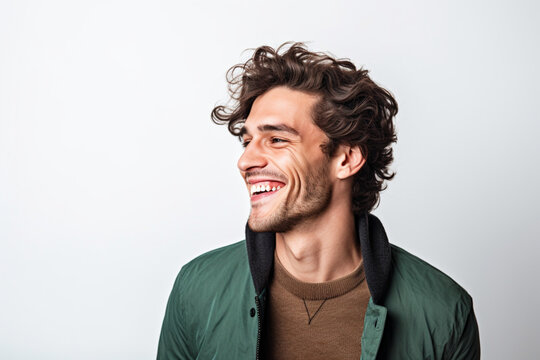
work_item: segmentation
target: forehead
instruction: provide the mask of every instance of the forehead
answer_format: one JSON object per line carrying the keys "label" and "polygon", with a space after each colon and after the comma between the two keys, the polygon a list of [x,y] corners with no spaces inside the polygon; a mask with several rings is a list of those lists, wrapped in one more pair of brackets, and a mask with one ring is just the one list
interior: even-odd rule
{"label": "forehead", "polygon": [[319,99],[317,95],[310,94],[284,87],[276,87],[257,97],[246,120],[244,125],[248,133],[256,132],[258,127],[262,125],[273,125],[282,124],[295,129],[301,134],[309,133],[317,130],[323,132],[313,123],[312,112],[313,108]]}

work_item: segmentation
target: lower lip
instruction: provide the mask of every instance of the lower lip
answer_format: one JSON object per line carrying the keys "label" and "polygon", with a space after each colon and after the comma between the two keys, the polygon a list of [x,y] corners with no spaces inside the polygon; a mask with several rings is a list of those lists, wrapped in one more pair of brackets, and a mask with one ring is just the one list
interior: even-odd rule
{"label": "lower lip", "polygon": [[281,189],[279,190],[266,192],[259,194],[253,195],[251,196],[251,200],[252,202],[266,198],[275,194],[281,190]]}

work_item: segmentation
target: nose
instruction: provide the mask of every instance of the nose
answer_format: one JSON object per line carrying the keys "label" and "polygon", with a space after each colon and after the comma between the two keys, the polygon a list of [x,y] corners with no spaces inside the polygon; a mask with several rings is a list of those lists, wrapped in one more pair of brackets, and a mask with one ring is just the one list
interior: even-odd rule
{"label": "nose", "polygon": [[237,164],[238,167],[241,172],[246,172],[253,169],[266,167],[267,163],[267,160],[265,155],[261,148],[255,141],[251,141],[245,148],[243,153],[240,157]]}

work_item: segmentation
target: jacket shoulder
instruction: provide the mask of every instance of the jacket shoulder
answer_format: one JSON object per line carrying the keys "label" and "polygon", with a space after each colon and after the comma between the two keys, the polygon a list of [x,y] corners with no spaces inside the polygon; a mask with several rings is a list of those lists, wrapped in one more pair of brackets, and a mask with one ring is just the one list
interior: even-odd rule
{"label": "jacket shoulder", "polygon": [[[158,359],[175,359],[216,358],[216,354],[226,354],[233,353],[229,358],[245,358],[243,351],[251,351],[251,344],[245,344],[248,330],[257,331],[252,329],[242,329],[237,323],[244,313],[248,313],[250,308],[247,303],[249,299],[253,300],[255,295],[249,271],[245,241],[242,241],[210,251],[195,258],[183,266],[178,275],[170,295],[162,327],[158,352]],[[225,346],[226,339],[234,343],[241,343],[245,345],[239,349]],[[254,294],[247,299],[238,294]],[[231,333],[231,329],[244,330],[237,333]]]}
{"label": "jacket shoulder", "polygon": [[[456,353],[467,352],[463,359],[476,359],[479,352],[478,330],[473,308],[472,298],[460,285],[447,275],[426,262],[395,245],[392,245],[392,272],[390,284],[384,302],[388,312],[387,324],[389,329],[385,331],[385,347],[388,356],[381,358],[394,358],[393,351],[416,348],[419,352],[415,358],[453,359]],[[420,345],[411,348],[411,343]]]}
{"label": "jacket shoulder", "polygon": [[182,278],[188,283],[193,282],[197,284],[206,284],[207,286],[218,282],[224,278],[230,278],[236,272],[240,271],[244,273],[248,264],[245,240],[244,240],[222,247],[210,251],[198,256],[183,266],[181,270]]}
{"label": "jacket shoulder", "polygon": [[245,240],[241,240],[241,241],[215,249],[202,254],[193,259],[183,266],[186,268],[194,268],[210,266],[217,266],[224,265],[221,263],[231,263],[231,261],[235,261],[242,260],[243,256],[247,256]]}
{"label": "jacket shoulder", "polygon": [[425,261],[401,248],[392,244],[392,280],[391,285],[400,287],[401,291],[410,291],[411,295],[416,294],[413,298],[417,301],[424,301],[445,307],[454,301],[459,299],[468,303],[471,303],[471,297],[461,286],[450,277]]}

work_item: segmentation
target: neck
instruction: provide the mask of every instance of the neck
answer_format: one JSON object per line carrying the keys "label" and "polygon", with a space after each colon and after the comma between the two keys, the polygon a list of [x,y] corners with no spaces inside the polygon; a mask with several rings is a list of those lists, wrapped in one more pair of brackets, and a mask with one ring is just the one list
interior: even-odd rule
{"label": "neck", "polygon": [[289,232],[276,234],[276,253],[280,261],[286,270],[299,280],[306,282],[324,282],[334,280],[352,273],[360,264],[362,257],[356,233],[354,216],[349,206],[341,206],[333,209],[329,209],[314,219],[305,222]]}

